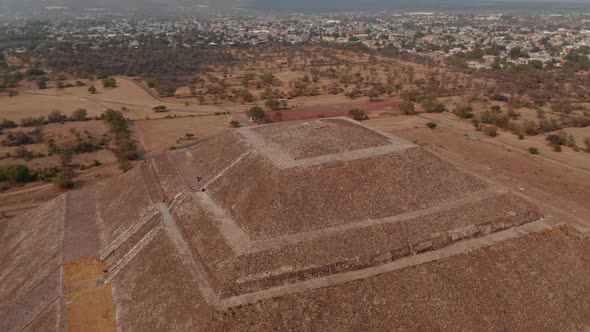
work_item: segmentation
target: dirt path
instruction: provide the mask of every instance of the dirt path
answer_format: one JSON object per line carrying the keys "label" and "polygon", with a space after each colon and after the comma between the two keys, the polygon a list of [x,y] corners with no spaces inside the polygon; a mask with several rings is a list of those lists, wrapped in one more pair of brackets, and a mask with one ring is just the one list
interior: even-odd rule
{"label": "dirt path", "polygon": [[50,187],[53,184],[44,184],[42,185],[13,191],[9,191],[4,193],[0,193],[0,198],[10,196],[22,194],[36,191]]}

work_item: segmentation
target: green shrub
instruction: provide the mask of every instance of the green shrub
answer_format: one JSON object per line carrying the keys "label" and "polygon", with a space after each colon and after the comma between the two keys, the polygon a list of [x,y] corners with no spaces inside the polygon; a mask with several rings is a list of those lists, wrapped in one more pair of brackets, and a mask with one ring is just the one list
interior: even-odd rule
{"label": "green shrub", "polygon": [[563,131],[561,131],[557,134],[553,134],[549,135],[546,137],[546,141],[555,146],[557,146],[568,145],[570,141],[568,135]]}
{"label": "green shrub", "polygon": [[23,146],[18,146],[14,151],[13,156],[17,158],[22,158],[28,161],[34,159],[36,156],[36,154],[25,147]]}
{"label": "green shrub", "polygon": [[5,146],[16,146],[27,145],[37,143],[34,137],[29,134],[22,131],[14,131],[16,132],[11,132],[7,133],[6,139],[2,141],[2,145]]}
{"label": "green shrub", "polygon": [[63,115],[60,111],[55,110],[50,113],[47,118],[48,122],[53,123],[58,123],[63,122],[67,120],[67,116]]}
{"label": "green shrub", "polygon": [[496,127],[492,126],[488,127],[486,127],[483,131],[485,134],[491,137],[496,137],[498,136],[498,132]]}
{"label": "green shrub", "polygon": [[102,84],[104,88],[115,88],[117,87],[117,83],[115,78],[109,77],[111,78],[106,78],[102,79]]}
{"label": "green shrub", "polygon": [[45,118],[44,116],[39,116],[38,118],[26,117],[21,119],[21,126],[26,127],[40,126],[45,125],[48,123]]}
{"label": "green shrub", "polygon": [[453,113],[460,118],[465,119],[470,119],[474,117],[473,108],[469,106],[465,105],[460,105],[459,104],[453,112]]}
{"label": "green shrub", "polygon": [[0,168],[0,181],[4,181],[8,180],[18,182],[25,182],[30,180],[30,171],[28,167],[24,165],[16,164],[5,166]]}
{"label": "green shrub", "polygon": [[241,123],[240,125],[239,121],[233,120],[229,122],[229,125],[233,128],[237,128],[241,127]]}
{"label": "green shrub", "polygon": [[133,167],[131,163],[126,159],[123,159],[119,161],[119,167],[124,173],[132,169]]}
{"label": "green shrub", "polygon": [[540,132],[547,133],[545,132],[550,132],[558,130],[562,128],[560,124],[554,119],[549,120],[547,119],[542,119],[539,121],[539,125],[538,127]]}
{"label": "green shrub", "polygon": [[250,108],[247,113],[249,117],[253,118],[256,120],[260,120],[264,118],[265,116],[264,110],[258,106],[253,106],[255,107]]}
{"label": "green shrub", "polygon": [[74,152],[77,154],[90,153],[101,149],[101,145],[96,145],[89,142],[79,142],[74,148]]}
{"label": "green shrub", "polygon": [[368,119],[368,118],[364,112],[364,111],[361,110],[357,108],[356,108],[349,110],[349,115],[353,117],[354,120],[360,121]]}
{"label": "green shrub", "polygon": [[439,101],[432,99],[427,99],[422,102],[422,104],[427,113],[441,113],[445,111],[446,111],[446,109],[445,104]]}
{"label": "green shrub", "polygon": [[175,94],[177,89],[175,87],[169,86],[158,86],[157,89],[159,96],[164,97],[173,97]]}
{"label": "green shrub", "polygon": [[37,78],[36,83],[39,89],[46,89],[48,87],[47,80],[46,78],[42,77],[38,79]]}
{"label": "green shrub", "polygon": [[265,105],[272,110],[277,110],[281,108],[281,104],[279,100],[275,98],[270,98],[266,100]]}
{"label": "green shrub", "polygon": [[87,110],[80,108],[72,113],[72,117],[71,117],[73,121],[84,121],[88,120],[87,115]]}
{"label": "green shrub", "polygon": [[55,177],[54,182],[59,187],[64,189],[68,189],[73,188],[74,184],[73,180],[75,175],[74,171],[70,169],[67,169],[62,171]]}
{"label": "green shrub", "polygon": [[428,128],[433,129],[437,128],[437,124],[434,122],[428,122],[426,125]]}
{"label": "green shrub", "polygon": [[420,90],[416,89],[414,89],[410,90],[402,91],[401,96],[404,99],[408,101],[416,102],[420,102],[423,98],[422,93]]}
{"label": "green shrub", "polygon": [[111,126],[116,134],[116,142],[119,149],[122,157],[128,160],[135,160],[139,158],[139,154],[135,140],[132,139],[130,131],[128,125],[127,121],[124,117],[121,112],[112,110],[108,110],[103,113],[103,117]]}
{"label": "green shrub", "polygon": [[402,101],[399,107],[402,112],[407,115],[411,115],[416,114],[415,107],[414,103],[413,103],[410,101]]}
{"label": "green shrub", "polygon": [[534,155],[538,155],[539,153],[539,152],[538,148],[534,147],[529,147],[528,151],[530,151],[528,152]]}
{"label": "green shrub", "polygon": [[539,133],[539,129],[537,123],[531,120],[525,120],[522,125],[522,128],[525,134],[531,136],[538,135]]}
{"label": "green shrub", "polygon": [[14,121],[5,119],[3,119],[0,123],[0,129],[5,129],[16,128],[17,126],[17,125]]}
{"label": "green shrub", "polygon": [[509,101],[508,97],[505,96],[500,94],[496,94],[492,96],[491,99],[496,101],[507,102]]}
{"label": "green shrub", "polygon": [[486,111],[481,114],[480,119],[481,122],[487,124],[492,124],[504,129],[506,129],[509,127],[510,123],[508,116],[502,114],[496,113],[490,111]]}
{"label": "green shrub", "polygon": [[44,181],[48,181],[51,179],[56,177],[60,172],[61,171],[57,168],[53,167],[54,168],[48,168],[40,169],[35,172],[35,177],[37,180]]}

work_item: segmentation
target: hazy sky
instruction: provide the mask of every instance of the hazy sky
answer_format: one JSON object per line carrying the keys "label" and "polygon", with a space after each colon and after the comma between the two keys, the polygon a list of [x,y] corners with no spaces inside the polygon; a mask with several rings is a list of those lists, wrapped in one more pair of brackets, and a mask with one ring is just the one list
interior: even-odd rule
{"label": "hazy sky", "polygon": [[344,10],[349,9],[361,9],[368,10],[373,9],[377,10],[384,9],[426,8],[441,9],[481,8],[485,8],[503,6],[509,7],[514,6],[519,7],[525,5],[529,5],[541,3],[559,6],[568,3],[581,3],[590,4],[590,0],[563,0],[559,1],[553,0],[318,0],[249,0],[251,6],[262,8],[298,8],[322,10],[331,8]]}
{"label": "hazy sky", "polygon": [[192,8],[202,8],[203,5],[212,7],[243,8],[261,10],[302,11],[341,11],[362,10],[366,11],[394,9],[409,10],[452,10],[469,9],[528,8],[533,9],[546,8],[550,6],[557,8],[564,7],[571,7],[571,3],[581,7],[590,6],[590,0],[455,0],[0,0],[0,11],[8,11],[37,10],[53,6],[63,6],[73,9],[96,8],[103,8],[115,10],[129,10],[139,12],[156,12],[160,9],[170,11]]}

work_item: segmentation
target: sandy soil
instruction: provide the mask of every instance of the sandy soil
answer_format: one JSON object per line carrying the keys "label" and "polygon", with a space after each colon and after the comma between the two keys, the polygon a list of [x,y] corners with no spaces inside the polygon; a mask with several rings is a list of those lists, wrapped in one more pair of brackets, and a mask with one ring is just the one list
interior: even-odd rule
{"label": "sandy soil", "polygon": [[64,286],[67,300],[68,330],[75,331],[116,331],[115,308],[112,299],[110,284],[102,285],[99,281],[104,275],[105,264],[89,258],[83,258],[76,261],[64,265]]}
{"label": "sandy soil", "polygon": [[191,134],[195,135],[192,139],[198,139],[226,128],[231,118],[228,114],[218,116],[203,116],[166,119],[135,121],[135,129],[139,129],[142,142],[146,152],[152,152],[164,150],[176,145],[190,143],[192,140],[184,140],[187,134]]}

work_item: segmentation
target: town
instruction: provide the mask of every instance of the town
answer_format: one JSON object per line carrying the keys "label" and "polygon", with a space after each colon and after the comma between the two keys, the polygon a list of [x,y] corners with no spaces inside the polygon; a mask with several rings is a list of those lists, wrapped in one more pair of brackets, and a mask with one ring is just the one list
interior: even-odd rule
{"label": "town", "polygon": [[[83,16],[57,20],[44,24],[25,19],[4,19],[0,28],[0,33],[17,37],[32,33],[37,33],[53,43],[53,47],[91,48],[95,49],[118,47],[141,48],[156,42],[165,44],[172,48],[214,47],[242,47],[247,45],[276,44],[319,44],[323,43],[350,44],[376,49],[386,49],[397,55],[403,54],[426,57],[443,64],[445,59],[454,58],[454,62],[473,69],[490,69],[499,64],[499,58],[515,64],[534,63],[539,66],[563,66],[572,51],[581,50],[587,55],[590,49],[590,13],[546,14],[527,14],[530,16],[515,16],[500,14],[460,14],[425,12],[408,13],[361,13],[333,15],[312,15],[296,14],[272,16],[262,14],[251,17],[234,17],[220,16],[198,19],[182,19],[174,20]],[[27,47],[14,46],[4,50],[6,56],[27,53]]]}
{"label": "town", "polygon": [[568,5],[544,0],[487,1],[483,0],[296,0],[101,0],[98,9],[94,0],[3,0],[0,9],[0,331],[457,331],[590,331],[590,7],[580,2]]}

